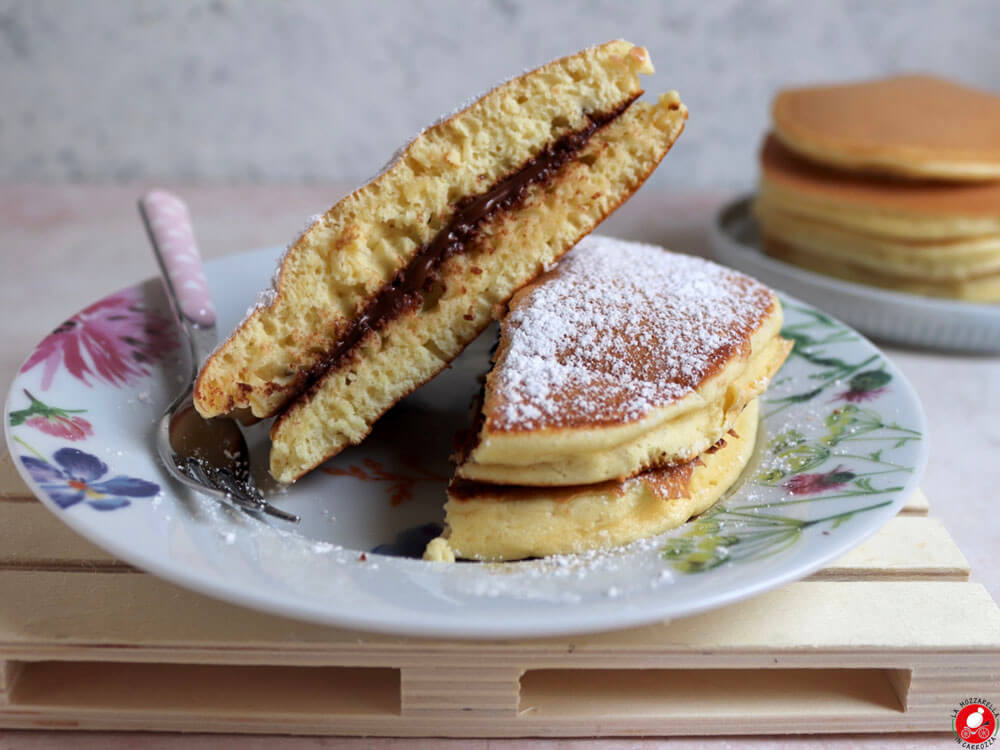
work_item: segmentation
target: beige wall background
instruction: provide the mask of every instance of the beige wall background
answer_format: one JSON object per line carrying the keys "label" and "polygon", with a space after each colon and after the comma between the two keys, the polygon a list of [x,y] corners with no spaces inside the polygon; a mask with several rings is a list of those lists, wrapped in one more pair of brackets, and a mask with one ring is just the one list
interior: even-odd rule
{"label": "beige wall background", "polygon": [[938,73],[1000,92],[1000,3],[990,0],[886,2],[712,1],[559,2],[539,0],[394,0],[347,2],[239,0],[0,0],[0,181],[83,181],[172,180],[309,182],[366,178],[419,128],[505,77],[590,44],[621,36],[649,47],[658,72],[646,86],[650,93],[677,88],[691,109],[688,129],[654,180],[662,186],[747,186],[755,179],[754,152],[767,123],[769,100],[778,87],[806,82],[851,79],[912,70]]}

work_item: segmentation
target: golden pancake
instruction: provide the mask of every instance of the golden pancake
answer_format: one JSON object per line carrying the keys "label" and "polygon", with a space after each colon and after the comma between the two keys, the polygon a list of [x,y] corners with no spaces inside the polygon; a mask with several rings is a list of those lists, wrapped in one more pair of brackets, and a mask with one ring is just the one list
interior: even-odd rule
{"label": "golden pancake", "polygon": [[1000,180],[1000,96],[932,76],[908,75],[863,82],[783,90],[775,99],[772,110],[775,134],[788,148],[811,160],[839,168],[945,180]]}
{"label": "golden pancake", "polygon": [[961,184],[926,181],[908,181],[851,174],[816,165],[793,154],[772,135],[766,139],[761,152],[760,198],[785,212],[856,230],[865,234],[923,240],[980,236],[1000,235],[1000,182]]}
{"label": "golden pancake", "polygon": [[714,444],[731,426],[746,404],[762,392],[792,346],[780,338],[781,306],[775,294],[752,278],[698,258],[672,253],[653,246],[594,236],[583,240],[562,262],[517,294],[501,324],[501,335],[492,371],[487,376],[481,416],[471,444],[465,448],[456,473],[460,478],[497,484],[547,486],[581,485],[632,476],[650,468],[690,460]]}
{"label": "golden pancake", "polygon": [[780,239],[764,234],[762,244],[765,252],[775,258],[820,273],[856,283],[880,287],[906,293],[984,303],[1000,302],[1000,273],[996,272],[981,276],[962,280],[936,280],[924,281],[862,266],[854,263],[831,259],[828,254],[806,245],[793,245]]}
{"label": "golden pancake", "polygon": [[687,112],[674,91],[653,103],[639,102],[639,75],[654,72],[645,49],[617,40],[556,61],[499,86],[458,113],[430,127],[399,153],[382,174],[326,212],[293,244],[280,266],[274,289],[203,367],[195,388],[195,405],[205,417],[248,410],[260,418],[281,413],[272,427],[271,473],[280,481],[292,481],[347,446],[362,441],[376,419],[401,398],[442,370],[491,320],[494,309],[588,233],[644,182],[682,131]]}
{"label": "golden pancake", "polygon": [[844,263],[875,272],[927,283],[961,281],[1000,273],[1000,235],[923,241],[870,235],[851,229],[786,212],[766,199],[761,198],[754,202],[754,211],[764,234],[792,246],[810,248],[815,255],[827,258],[832,263]]}
{"label": "golden pancake", "polygon": [[487,561],[502,561],[611,548],[662,533],[681,525],[719,500],[737,481],[753,453],[758,427],[758,402],[754,398],[738,416],[734,428],[712,450],[687,463],[647,471],[631,479],[571,487],[549,488],[506,487],[456,480],[449,486],[445,533],[428,545],[424,559],[449,562],[457,557]]}

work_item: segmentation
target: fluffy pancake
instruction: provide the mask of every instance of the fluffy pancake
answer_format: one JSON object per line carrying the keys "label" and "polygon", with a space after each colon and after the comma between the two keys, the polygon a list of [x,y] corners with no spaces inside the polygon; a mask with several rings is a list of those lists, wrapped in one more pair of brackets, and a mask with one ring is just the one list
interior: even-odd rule
{"label": "fluffy pancake", "polygon": [[588,484],[632,476],[649,468],[690,460],[717,442],[751,399],[761,394],[792,346],[779,337],[782,315],[779,300],[769,289],[744,275],[701,259],[672,253],[658,247],[593,236],[582,241],[561,263],[516,294],[502,323],[494,367],[487,376],[479,425],[460,459],[456,475],[467,480],[511,485],[556,486]]}
{"label": "fluffy pancake", "polygon": [[395,158],[381,175],[330,209],[292,245],[277,273],[275,288],[203,368],[195,389],[195,404],[204,417],[248,409],[257,418],[281,413],[272,427],[271,473],[280,481],[291,481],[369,433],[372,423],[394,403],[443,369],[489,322],[496,307],[589,232],[644,182],[682,131],[687,111],[673,91],[654,104],[634,101],[642,93],[637,75],[654,71],[645,49],[617,40],[556,61],[499,86],[463,110],[424,131]]}
{"label": "fluffy pancake", "polygon": [[1000,235],[1000,182],[963,184],[926,181],[909,181],[852,174],[819,166],[796,156],[771,135],[766,139],[761,152],[761,173],[759,199],[788,213],[855,230],[865,234],[925,241],[938,238],[948,239]]}
{"label": "fluffy pancake", "polygon": [[754,204],[754,212],[767,235],[795,247],[809,248],[816,254],[836,263],[842,262],[878,273],[884,273],[915,281],[928,283],[962,281],[1000,273],[1000,235],[949,239],[915,240],[871,235],[828,223],[787,213],[769,201],[759,200]]}
{"label": "fluffy pancake", "polygon": [[827,254],[810,245],[793,245],[765,234],[763,238],[763,248],[767,254],[806,269],[856,283],[879,287],[912,294],[948,298],[981,303],[1000,302],[1000,273],[996,272],[978,277],[958,280],[922,280],[908,276],[894,274],[885,270],[877,270],[851,262],[831,259]]}
{"label": "fluffy pancake", "polygon": [[760,224],[764,251],[784,261],[845,280],[917,294],[979,302],[1000,302],[1000,183],[959,184],[862,176],[822,167],[796,156],[770,135],[761,151],[761,186],[753,208]]}
{"label": "fluffy pancake", "polygon": [[773,104],[774,132],[785,145],[809,159],[836,167],[901,175],[908,177],[965,180],[994,180],[1000,177],[1000,96],[927,75],[909,75],[864,82],[793,89],[780,92]]}
{"label": "fluffy pancake", "polygon": [[734,428],[712,450],[687,463],[651,470],[626,480],[571,487],[549,488],[504,487],[454,480],[449,487],[445,534],[429,544],[424,559],[442,561],[457,557],[488,561],[501,561],[610,548],[655,535],[678,526],[710,507],[732,487],[751,458],[758,429],[758,404],[754,398],[738,416]]}

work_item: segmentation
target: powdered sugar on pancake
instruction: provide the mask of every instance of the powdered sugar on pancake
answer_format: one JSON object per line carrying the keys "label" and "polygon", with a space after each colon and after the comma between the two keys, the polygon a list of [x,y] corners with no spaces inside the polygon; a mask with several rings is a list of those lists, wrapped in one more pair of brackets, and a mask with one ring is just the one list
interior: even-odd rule
{"label": "powdered sugar on pancake", "polygon": [[699,258],[667,252],[658,247],[592,235],[579,243],[559,264],[517,299],[503,324],[503,336],[496,366],[491,376],[493,397],[486,410],[490,428],[499,431],[560,427],[578,423],[605,424],[635,421],[654,409],[683,398],[736,355],[748,353],[750,335],[770,313],[774,296],[765,286],[744,275]]}

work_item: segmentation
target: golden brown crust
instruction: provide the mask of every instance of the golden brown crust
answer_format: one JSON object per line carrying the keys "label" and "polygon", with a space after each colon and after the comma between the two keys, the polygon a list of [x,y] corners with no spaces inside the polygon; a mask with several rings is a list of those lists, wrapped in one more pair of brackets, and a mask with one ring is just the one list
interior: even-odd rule
{"label": "golden brown crust", "polygon": [[779,142],[772,134],[766,138],[761,153],[762,181],[764,189],[772,185],[787,193],[791,193],[833,204],[872,211],[896,212],[909,215],[942,217],[951,216],[1000,216],[1000,182],[958,184],[930,181],[911,181],[847,173],[818,165],[797,156]]}
{"label": "golden brown crust", "polygon": [[780,92],[773,104],[773,120],[777,137],[789,148],[809,159],[836,167],[901,175],[905,177],[965,180],[975,179],[992,180],[1000,176],[1000,96],[932,76],[906,75],[871,81],[791,89]]}

